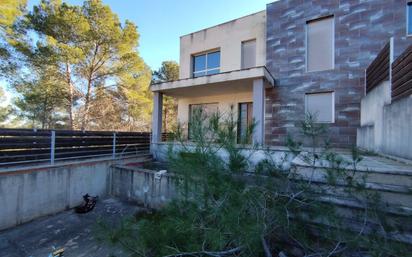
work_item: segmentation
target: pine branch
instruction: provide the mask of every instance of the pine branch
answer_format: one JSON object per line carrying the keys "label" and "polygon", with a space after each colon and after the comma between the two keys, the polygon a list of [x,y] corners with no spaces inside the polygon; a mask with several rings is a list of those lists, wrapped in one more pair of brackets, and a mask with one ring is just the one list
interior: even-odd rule
{"label": "pine branch", "polygon": [[175,257],[194,256],[204,256],[221,257],[231,255],[238,253],[242,250],[242,247],[238,247],[224,251],[211,252],[209,251],[190,252],[185,252],[171,255],[163,256],[166,257]]}

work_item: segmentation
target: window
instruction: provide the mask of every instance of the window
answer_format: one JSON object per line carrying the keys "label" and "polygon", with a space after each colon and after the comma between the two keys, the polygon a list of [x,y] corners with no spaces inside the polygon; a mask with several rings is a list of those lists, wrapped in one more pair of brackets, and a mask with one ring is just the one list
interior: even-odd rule
{"label": "window", "polygon": [[193,76],[194,78],[202,76],[216,74],[220,72],[220,51],[214,51],[216,52],[211,52],[199,55],[193,56]]}
{"label": "window", "polygon": [[241,51],[241,68],[244,69],[245,69],[257,66],[256,65],[256,40],[252,40],[248,41],[242,42]]}
{"label": "window", "polygon": [[328,70],[334,68],[334,17],[328,17],[307,22],[306,36],[307,40],[306,45],[307,72]]}
{"label": "window", "polygon": [[189,116],[190,120],[192,118],[195,111],[197,110],[201,110],[203,114],[204,114],[209,117],[218,111],[218,104],[216,103],[205,103],[203,104],[190,104],[189,107]]}
{"label": "window", "polygon": [[412,2],[408,2],[407,5],[407,33],[408,35],[412,35]]}
{"label": "window", "polygon": [[[188,138],[190,139],[194,137],[191,134],[193,129],[190,125],[194,122],[193,119],[195,119],[204,118],[209,119],[213,114],[218,112],[218,103],[205,103],[203,104],[190,104],[189,107],[189,129]],[[204,122],[201,124],[206,125],[207,125],[207,121],[205,122],[201,121]],[[197,113],[195,112],[201,112],[201,114]],[[200,122],[197,120],[195,120],[195,122]],[[196,115],[200,115],[198,116],[196,118]]]}
{"label": "window", "polygon": [[238,143],[250,143],[251,141],[251,134],[248,130],[252,124],[253,122],[253,103],[239,103],[238,110],[238,117],[239,115],[238,124],[238,133],[237,135],[238,139]]}
{"label": "window", "polygon": [[325,93],[314,93],[306,94],[305,99],[305,111],[307,114],[314,115],[317,122],[322,123],[334,123],[334,115],[335,111],[334,102],[334,92],[327,92]]}

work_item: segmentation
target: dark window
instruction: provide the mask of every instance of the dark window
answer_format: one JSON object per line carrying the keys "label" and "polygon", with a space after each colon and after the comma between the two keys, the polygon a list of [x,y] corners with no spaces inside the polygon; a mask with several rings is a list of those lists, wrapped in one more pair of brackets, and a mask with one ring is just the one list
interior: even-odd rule
{"label": "dark window", "polygon": [[[218,112],[218,103],[206,103],[202,104],[190,104],[189,107],[189,129],[188,138],[193,140],[193,136],[191,136],[192,130],[190,125],[194,122],[197,122],[195,123],[201,122],[197,119],[201,118],[206,120],[201,120],[203,126],[207,126],[209,120],[212,115]],[[195,116],[198,115],[197,117]]]}
{"label": "dark window", "polygon": [[216,52],[211,52],[199,55],[193,56],[193,77],[198,77],[208,75],[216,74],[220,72],[220,51],[214,51]]}
{"label": "dark window", "polygon": [[412,2],[409,2],[407,5],[407,27],[408,35],[412,35]]}
{"label": "dark window", "polygon": [[238,143],[251,143],[251,133],[250,129],[253,122],[253,103],[239,103],[238,112],[239,117],[238,122]]}

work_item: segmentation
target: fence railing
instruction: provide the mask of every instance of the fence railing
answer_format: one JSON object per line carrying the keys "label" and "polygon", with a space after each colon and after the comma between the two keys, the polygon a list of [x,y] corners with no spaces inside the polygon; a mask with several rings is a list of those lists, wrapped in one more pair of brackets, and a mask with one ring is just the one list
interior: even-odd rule
{"label": "fence railing", "polygon": [[393,57],[394,47],[393,37],[387,44],[386,44],[366,70],[366,79],[365,81],[366,93],[368,93],[384,81],[391,81],[391,100],[394,101],[406,96],[412,95],[412,45],[407,48],[395,61]]}
{"label": "fence railing", "polygon": [[379,53],[374,61],[370,64],[366,70],[366,93],[368,93],[374,88],[384,81],[388,81],[390,77],[390,57],[391,45],[389,41]]}
{"label": "fence railing", "polygon": [[401,98],[412,94],[412,44],[392,63],[392,100],[396,100]]}
{"label": "fence railing", "polygon": [[43,130],[21,129],[0,129],[0,167],[29,163],[43,162],[53,164],[57,161],[63,160],[78,159],[97,157],[110,157],[114,158],[127,155],[144,153],[148,153],[150,149],[150,132],[121,132],[99,131],[82,131],[60,130]]}
{"label": "fence railing", "polygon": [[175,135],[174,133],[166,132],[162,132],[161,137],[161,141],[164,142],[173,141],[175,139]]}

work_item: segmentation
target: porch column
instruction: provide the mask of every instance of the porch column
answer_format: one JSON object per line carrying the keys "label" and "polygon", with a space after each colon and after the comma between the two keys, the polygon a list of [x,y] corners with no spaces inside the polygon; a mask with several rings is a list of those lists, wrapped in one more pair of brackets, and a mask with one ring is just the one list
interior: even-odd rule
{"label": "porch column", "polygon": [[264,132],[265,102],[265,88],[263,78],[259,79],[255,79],[253,82],[253,115],[254,121],[256,124],[255,130],[253,132],[253,143],[256,144],[260,144],[260,145],[264,144]]}
{"label": "porch column", "polygon": [[152,124],[152,144],[155,144],[161,142],[162,124],[162,118],[163,94],[159,92],[154,92],[153,99],[153,103]]}

